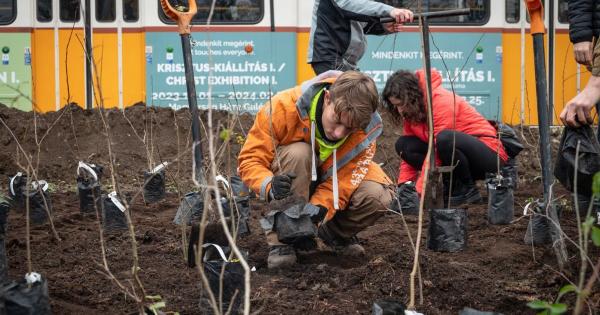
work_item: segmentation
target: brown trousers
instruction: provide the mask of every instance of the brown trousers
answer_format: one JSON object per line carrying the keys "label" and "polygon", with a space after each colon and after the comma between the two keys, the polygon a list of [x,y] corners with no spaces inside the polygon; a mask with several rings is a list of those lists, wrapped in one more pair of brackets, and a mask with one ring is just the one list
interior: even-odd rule
{"label": "brown trousers", "polygon": [[[326,223],[328,231],[338,238],[347,240],[374,223],[379,217],[383,215],[383,211],[389,206],[394,197],[394,191],[392,187],[372,181],[363,180],[354,192],[346,209],[339,210],[331,220]],[[293,192],[309,201],[309,191],[311,176],[311,166],[312,152],[310,144],[299,142],[284,146],[279,146],[276,153],[279,157],[279,163],[276,158],[271,168],[275,174],[294,172],[297,176],[292,183],[292,188]],[[267,241],[269,245],[280,245],[275,232],[267,233]]]}

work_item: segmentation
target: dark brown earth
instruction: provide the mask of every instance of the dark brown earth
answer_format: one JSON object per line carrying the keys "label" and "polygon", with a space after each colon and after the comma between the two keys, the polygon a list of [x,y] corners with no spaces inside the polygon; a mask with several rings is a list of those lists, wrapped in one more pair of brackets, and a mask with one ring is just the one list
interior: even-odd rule
{"label": "dark brown earth", "polygon": [[[37,161],[36,128],[38,141],[48,132],[40,147],[38,177],[50,182],[55,227],[62,241],[55,240],[48,224],[33,227],[31,234],[31,258],[33,269],[48,279],[52,309],[55,314],[127,314],[136,312],[136,305],[103,273],[98,224],[95,215],[81,215],[75,184],[75,169],[79,159],[107,166],[109,161],[106,136],[98,111],[85,111],[76,106],[69,106],[59,112],[38,116],[34,128],[33,115],[0,106],[0,115],[33,161]],[[534,314],[525,304],[536,299],[553,300],[562,286],[576,278],[579,254],[569,245],[569,268],[562,274],[558,273],[553,251],[548,247],[532,247],[522,243],[529,218],[521,216],[523,207],[532,198],[542,197],[535,131],[522,128],[529,146],[521,156],[521,179],[516,195],[514,223],[504,226],[490,225],[486,219],[486,204],[468,208],[468,249],[457,253],[434,253],[422,245],[420,257],[424,299],[417,303],[417,310],[426,314],[456,314],[464,307],[510,314]],[[167,169],[167,199],[147,206],[138,195],[131,208],[140,260],[140,276],[147,295],[160,295],[166,303],[166,310],[187,314],[211,313],[198,307],[202,288],[198,270],[187,268],[182,249],[180,228],[172,223],[181,196],[192,188],[190,177],[191,159],[189,132],[190,117],[187,111],[174,112],[167,109],[147,109],[140,105],[126,109],[125,116],[119,110],[107,111],[116,164],[115,177],[122,190],[132,196],[140,189],[144,170],[148,169],[148,153],[141,139],[152,139],[154,165],[181,157]],[[267,210],[263,203],[252,201],[251,234],[238,242],[249,254],[249,265],[257,267],[251,278],[252,310],[265,314],[369,314],[374,300],[389,298],[408,302],[409,279],[414,253],[400,216],[391,213],[358,235],[367,251],[366,258],[359,260],[324,252],[300,255],[298,265],[290,269],[274,271],[266,268],[267,251],[258,221]],[[224,174],[233,174],[240,146],[235,140],[250,128],[253,119],[250,115],[233,116],[223,112],[213,112],[213,127],[216,137],[218,169]],[[6,239],[10,278],[21,278],[27,271],[25,219],[22,212],[11,211]],[[111,271],[126,287],[131,287],[132,250],[129,235],[124,233],[107,235],[106,254]],[[27,165],[15,140],[4,126],[0,126],[0,190],[7,193],[8,178]],[[378,142],[377,162],[384,163],[385,170],[395,178],[398,162],[393,147],[397,134],[389,127]],[[577,233],[573,212],[567,207],[563,214],[562,225],[568,236],[575,238]],[[217,134],[233,121],[231,144],[225,147]],[[588,305],[593,310],[600,310],[600,296],[597,285]],[[413,240],[416,236],[417,218],[407,216],[406,221]],[[103,189],[111,189],[111,172],[107,168],[103,182]],[[559,187],[555,193],[564,200],[568,193]],[[426,244],[426,223],[421,244]],[[566,301],[572,305],[574,298],[567,296]],[[204,122],[208,113],[202,112]]]}

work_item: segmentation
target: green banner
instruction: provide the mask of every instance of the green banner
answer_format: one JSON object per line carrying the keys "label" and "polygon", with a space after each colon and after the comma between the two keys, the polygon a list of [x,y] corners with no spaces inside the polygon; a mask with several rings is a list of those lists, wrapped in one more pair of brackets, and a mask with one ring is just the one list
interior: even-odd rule
{"label": "green banner", "polygon": [[0,36],[0,53],[1,57],[0,70],[0,103],[26,111],[32,110],[31,59],[30,33],[2,33]]}

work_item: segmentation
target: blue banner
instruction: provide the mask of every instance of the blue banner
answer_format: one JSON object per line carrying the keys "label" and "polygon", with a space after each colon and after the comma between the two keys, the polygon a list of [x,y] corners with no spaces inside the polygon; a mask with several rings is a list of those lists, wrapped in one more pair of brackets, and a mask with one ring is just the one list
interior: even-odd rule
{"label": "blue banner", "polygon": [[[296,86],[296,33],[279,32],[275,33],[225,32],[215,33],[193,33],[191,41],[193,62],[198,105],[200,109],[208,109],[210,99],[212,109],[255,113],[271,96],[282,90]],[[176,33],[148,32],[146,36],[146,45],[145,54],[147,74],[147,104],[178,109],[188,106],[185,73],[180,37]]]}
{"label": "blue banner", "polygon": [[[447,90],[452,90],[452,85],[456,93],[464,98],[482,114],[489,119],[499,119],[502,115],[502,39],[500,33],[432,33],[430,37],[430,55],[433,68],[437,69],[442,75],[443,85]],[[380,91],[384,87],[388,77],[395,71],[400,69],[413,70],[424,68],[421,47],[421,33],[402,33],[380,36],[368,36],[369,45],[359,65],[360,69],[370,75],[375,81]]]}

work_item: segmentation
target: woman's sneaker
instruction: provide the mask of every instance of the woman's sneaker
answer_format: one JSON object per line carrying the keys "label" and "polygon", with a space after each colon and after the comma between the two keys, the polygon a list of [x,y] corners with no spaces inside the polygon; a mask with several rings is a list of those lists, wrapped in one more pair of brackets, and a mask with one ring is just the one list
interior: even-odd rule
{"label": "woman's sneaker", "polygon": [[448,208],[457,207],[466,204],[476,204],[482,202],[482,198],[477,186],[473,183],[469,184],[455,185],[458,186],[456,190],[452,191],[452,195],[450,197],[446,207]]}

